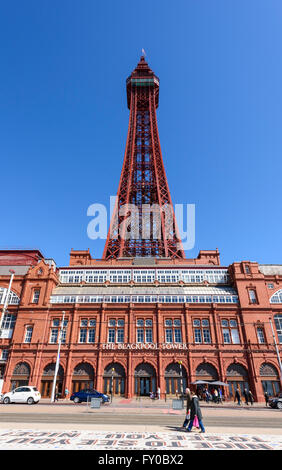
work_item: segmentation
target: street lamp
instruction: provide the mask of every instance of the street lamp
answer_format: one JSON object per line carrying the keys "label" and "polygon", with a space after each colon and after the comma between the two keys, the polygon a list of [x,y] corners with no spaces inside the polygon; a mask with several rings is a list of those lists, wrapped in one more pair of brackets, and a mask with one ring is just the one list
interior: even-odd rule
{"label": "street lamp", "polygon": [[65,311],[63,311],[63,315],[59,333],[58,349],[57,354],[56,364],[55,369],[53,383],[51,397],[51,402],[54,402],[55,396],[56,383],[58,370],[59,369],[60,355],[60,351],[62,339],[62,334],[64,327],[64,321]]}
{"label": "street lamp", "polygon": [[182,404],[184,401],[184,393],[183,384],[182,369],[182,361],[177,362],[179,363],[180,369],[180,376],[181,386],[181,390]]}
{"label": "street lamp", "polygon": [[111,402],[112,404],[113,392],[113,378],[115,370],[116,369],[112,368],[111,384],[111,392],[110,390],[111,394]]}

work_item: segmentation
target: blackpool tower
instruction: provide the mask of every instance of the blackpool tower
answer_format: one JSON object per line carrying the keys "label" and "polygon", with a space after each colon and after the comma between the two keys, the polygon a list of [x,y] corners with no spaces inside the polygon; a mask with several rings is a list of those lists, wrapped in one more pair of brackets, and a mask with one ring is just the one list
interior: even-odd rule
{"label": "blackpool tower", "polygon": [[178,231],[163,162],[158,131],[156,112],[159,100],[159,79],[150,68],[142,55],[136,68],[128,78],[126,83],[128,108],[130,109],[129,125],[123,165],[118,190],[115,206],[103,254],[103,259],[115,259],[123,257],[133,257],[186,258]]}

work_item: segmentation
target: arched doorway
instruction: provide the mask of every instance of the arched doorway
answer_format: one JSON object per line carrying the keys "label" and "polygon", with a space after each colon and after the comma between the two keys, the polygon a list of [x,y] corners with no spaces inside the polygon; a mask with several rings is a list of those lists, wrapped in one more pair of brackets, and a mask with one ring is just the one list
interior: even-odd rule
{"label": "arched doorway", "polygon": [[[52,389],[55,372],[55,363],[50,363],[44,368],[42,376],[41,385],[41,394],[42,398],[50,398],[52,393]],[[59,396],[62,396],[62,391],[64,376],[64,371],[61,365],[59,365],[59,367],[57,375],[56,386],[56,390]]]}
{"label": "arched doorway", "polygon": [[108,394],[115,396],[124,396],[125,392],[125,371],[123,366],[118,363],[111,363],[104,369],[103,380],[103,393]]}
{"label": "arched doorway", "polygon": [[79,390],[88,389],[93,389],[94,387],[94,370],[91,364],[87,363],[79,363],[75,368],[73,372],[72,383],[72,393],[75,393],[81,391]]}
{"label": "arched doorway", "polygon": [[[209,382],[216,381],[218,380],[218,373],[216,369],[212,364],[208,363],[200,363],[196,369],[196,379]],[[215,387],[211,384],[203,384],[201,385],[197,385],[197,393],[198,393],[200,397],[202,397],[202,393],[207,389],[211,392]]]}
{"label": "arched doorway", "polygon": [[19,362],[15,367],[11,380],[11,390],[13,390],[18,387],[28,385],[30,376],[30,367],[27,363],[23,362]]}
{"label": "arched doorway", "polygon": [[229,396],[234,399],[236,389],[239,388],[242,396],[243,393],[245,388],[249,391],[248,371],[245,367],[240,364],[236,363],[232,363],[227,369],[227,382],[229,386]]}
{"label": "arched doorway", "polygon": [[166,367],[164,376],[166,385],[166,393],[168,396],[172,396],[184,393],[187,386],[187,374],[186,370],[182,364],[181,368],[179,363],[171,363]]}
{"label": "arched doorway", "polygon": [[218,373],[216,369],[212,364],[208,363],[200,363],[196,369],[196,374],[197,380],[211,381],[215,381],[218,380]]}
{"label": "arched doorway", "polygon": [[278,371],[277,371],[276,367],[269,363],[263,363],[260,368],[260,374],[263,391],[264,393],[267,392],[269,396],[274,396],[279,393],[280,389],[280,384]]}
{"label": "arched doorway", "polygon": [[142,363],[137,366],[134,373],[135,383],[135,394],[138,396],[149,396],[151,392],[156,393],[156,373],[154,367],[147,363]]}

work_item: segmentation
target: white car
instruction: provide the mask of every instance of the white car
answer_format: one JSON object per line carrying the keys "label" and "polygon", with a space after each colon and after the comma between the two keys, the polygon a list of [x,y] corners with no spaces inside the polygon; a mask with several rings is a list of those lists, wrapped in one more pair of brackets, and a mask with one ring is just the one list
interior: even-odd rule
{"label": "white car", "polygon": [[14,390],[3,395],[2,399],[2,403],[6,404],[13,403],[27,403],[31,405],[31,404],[38,403],[41,398],[41,395],[37,388],[32,386],[23,386],[15,389]]}

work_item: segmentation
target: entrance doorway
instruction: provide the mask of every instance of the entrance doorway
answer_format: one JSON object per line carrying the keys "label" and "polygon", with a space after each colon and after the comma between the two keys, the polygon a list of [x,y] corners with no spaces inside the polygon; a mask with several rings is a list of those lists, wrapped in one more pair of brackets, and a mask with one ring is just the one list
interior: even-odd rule
{"label": "entrance doorway", "polygon": [[182,366],[181,366],[177,363],[170,363],[165,370],[166,392],[167,396],[175,396],[179,395],[184,394],[187,386],[187,376],[186,369]]}
{"label": "entrance doorway", "polygon": [[122,365],[115,363],[111,363],[105,368],[103,376],[103,393],[110,395],[117,396],[125,396],[125,371]]}
{"label": "entrance doorway", "polygon": [[[53,383],[55,371],[55,365],[56,364],[52,363],[46,366],[43,371],[41,383],[41,387],[40,391],[42,398],[51,398]],[[63,396],[63,387],[64,371],[61,365],[60,364],[57,376],[56,387],[56,392],[60,398]]]}
{"label": "entrance doorway", "polygon": [[260,374],[263,391],[264,393],[267,392],[269,396],[275,396],[279,393],[280,389],[280,384],[279,375],[277,369],[272,364],[268,363],[263,363],[260,367]]}
{"label": "entrance doorway", "polygon": [[94,387],[94,370],[91,364],[87,363],[79,363],[75,368],[73,373],[72,384],[72,393],[75,393],[85,389],[93,389]]}
{"label": "entrance doorway", "polygon": [[18,387],[23,386],[25,386],[29,384],[30,372],[30,368],[28,364],[23,362],[19,362],[16,366],[13,372],[13,374],[11,380],[11,390],[13,390]]}
{"label": "entrance doorway", "polygon": [[248,389],[246,390],[249,391],[249,388],[248,373],[244,366],[241,365],[237,363],[232,363],[227,369],[227,382],[229,386],[229,398],[234,399],[235,395],[236,389],[239,388],[241,396],[243,395],[244,389]]}
{"label": "entrance doorway", "polygon": [[157,386],[156,381],[156,375],[155,370],[149,363],[144,363],[137,366],[135,370],[135,394],[140,397],[145,396],[150,396],[150,393],[156,393]]}

